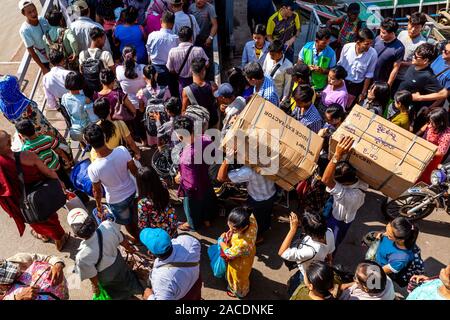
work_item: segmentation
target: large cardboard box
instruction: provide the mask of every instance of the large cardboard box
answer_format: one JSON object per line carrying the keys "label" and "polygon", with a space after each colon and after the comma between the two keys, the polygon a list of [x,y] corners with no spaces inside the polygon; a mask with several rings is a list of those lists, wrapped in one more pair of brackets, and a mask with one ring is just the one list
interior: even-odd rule
{"label": "large cardboard box", "polygon": [[[311,176],[317,166],[317,162],[323,143],[323,139],[273,104],[259,96],[255,95],[240,114],[222,141],[222,148],[232,152],[237,145],[237,161],[252,168],[257,172],[270,179],[287,191],[291,190],[301,181]],[[266,151],[267,158],[270,158],[270,163],[257,155],[260,150]]]}
{"label": "large cardboard box", "polygon": [[355,105],[345,121],[332,136],[330,143],[330,156],[332,156],[338,142],[344,135],[352,136],[355,140],[349,159],[350,163],[357,169],[359,178],[367,183],[374,189],[379,191],[392,198],[396,198],[415,183],[432,159],[437,149],[435,145],[423,139],[362,107]]}

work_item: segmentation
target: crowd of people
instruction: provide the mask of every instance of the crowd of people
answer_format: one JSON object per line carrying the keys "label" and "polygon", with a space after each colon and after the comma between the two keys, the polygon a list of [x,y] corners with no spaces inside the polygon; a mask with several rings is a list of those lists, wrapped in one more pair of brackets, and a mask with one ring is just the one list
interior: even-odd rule
{"label": "crowd of people", "polygon": [[[366,257],[351,275],[335,267],[334,257],[365,201],[369,186],[358,178],[356,169],[345,159],[353,144],[352,138],[346,136],[338,143],[332,158],[328,157],[329,140],[356,103],[438,146],[438,151],[419,180],[429,182],[429,173],[446,159],[450,144],[448,112],[444,106],[450,84],[450,43],[435,47],[421,34],[427,18],[421,12],[409,15],[407,29],[400,32],[395,18],[384,18],[378,35],[359,19],[360,6],[356,3],[349,4],[346,15],[319,28],[313,41],[304,43],[295,57],[295,44],[300,32],[300,20],[295,1],[282,0],[277,9],[271,1],[248,1],[248,22],[253,38],[244,45],[241,65],[226,71],[227,80],[218,86],[214,81],[213,41],[219,29],[214,4],[206,0],[126,0],[68,1],[77,17],[68,27],[61,10],[54,9],[42,18],[31,0],[20,0],[18,6],[25,19],[19,34],[31,57],[44,74],[42,82],[49,109],[58,110],[66,120],[70,139],[89,152],[90,163],[86,173],[90,181],[90,190],[79,190],[67,174],[75,164],[69,142],[53,127],[35,103],[22,94],[15,76],[0,77],[0,108],[6,119],[15,126],[22,146],[20,152],[12,152],[12,138],[6,131],[0,130],[0,205],[17,225],[21,237],[28,223],[33,236],[45,242],[53,240],[60,252],[70,237],[61,225],[56,212],[45,220],[29,223],[23,217],[22,184],[30,186],[48,179],[58,179],[62,189],[75,194],[86,204],[91,193],[95,201],[95,217],[82,207],[70,210],[66,218],[74,235],[82,241],[77,253],[75,270],[82,280],[90,280],[94,296],[106,295],[111,299],[130,299],[137,295],[149,300],[197,300],[201,298],[200,241],[182,231],[205,232],[221,210],[214,187],[223,184],[244,185],[248,196],[245,206],[237,207],[227,214],[227,231],[220,236],[217,243],[226,266],[227,295],[243,299],[251,290],[250,276],[258,244],[269,238],[272,244],[278,243],[270,234],[273,212],[281,190],[274,182],[247,166],[230,164],[225,160],[213,169],[206,161],[192,161],[214,142],[210,135],[197,133],[195,127],[220,129],[223,138],[253,95],[259,95],[322,137],[325,141],[316,176],[300,183],[309,186],[298,192],[299,211],[289,214],[290,228],[277,253],[289,268],[298,270],[288,281],[287,291],[292,300],[394,300],[396,286],[408,287],[408,299],[450,299],[450,266],[443,268],[438,278],[426,278],[417,243],[419,228],[403,216],[387,223],[385,232],[373,234]],[[3,299],[29,300],[49,297],[68,298],[61,258],[36,254],[24,254],[0,260],[0,287]],[[186,221],[180,222],[169,193],[170,186],[155,168],[142,160],[143,146],[157,151],[179,147],[179,163],[174,176]],[[144,246],[153,264],[148,286],[120,255],[119,246],[134,254],[136,245]],[[47,265],[50,295],[42,291],[30,279],[41,264]],[[337,41],[332,42],[332,28],[338,25]],[[320,181],[312,187],[312,179]]]}

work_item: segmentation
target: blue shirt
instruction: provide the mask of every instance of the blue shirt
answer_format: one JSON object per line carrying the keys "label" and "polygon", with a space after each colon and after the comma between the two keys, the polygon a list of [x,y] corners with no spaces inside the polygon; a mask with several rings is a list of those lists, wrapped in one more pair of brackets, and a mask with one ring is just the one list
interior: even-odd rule
{"label": "blue shirt", "polygon": [[300,60],[304,61],[304,52],[307,48],[313,51],[313,63],[314,65],[318,65],[319,58],[323,56],[326,57],[330,58],[330,62],[329,69],[333,68],[337,64],[335,51],[329,46],[328,46],[318,54],[317,53],[316,44],[315,46],[315,41],[311,41],[304,45],[304,46],[300,51],[298,56]]}
{"label": "blue shirt", "polygon": [[36,26],[34,26],[25,21],[22,25],[19,32],[22,40],[26,48],[33,48],[42,63],[48,63],[48,60],[45,48],[46,46],[44,39],[44,33],[48,31],[50,27],[46,19],[42,17],[39,17],[39,24]]}
{"label": "blue shirt", "polygon": [[146,47],[149,56],[153,65],[166,65],[170,49],[177,47],[179,43],[179,39],[177,35],[175,35],[171,29],[166,29],[162,28],[161,30],[153,32],[149,35]]}
{"label": "blue shirt", "polygon": [[375,40],[373,48],[378,52],[378,58],[377,63],[375,68],[374,81],[378,81],[387,82],[395,63],[403,60],[405,52],[405,48],[401,41],[397,39],[389,43],[385,43],[379,35]]}
{"label": "blue shirt", "polygon": [[319,112],[315,106],[311,105],[306,112],[302,115],[300,113],[301,109],[298,107],[295,108],[292,113],[291,116],[298,120],[299,122],[311,130],[316,133],[321,129],[323,124],[323,120]]}
{"label": "blue shirt", "polygon": [[70,117],[72,125],[70,131],[75,134],[82,134],[83,129],[91,122],[89,114],[93,106],[92,101],[90,104],[86,104],[86,97],[81,90],[80,93],[75,95],[71,93],[67,93],[63,95],[61,103],[66,109]]}
{"label": "blue shirt", "polygon": [[447,300],[442,296],[441,296],[438,290],[443,284],[441,280],[440,279],[436,279],[434,280],[425,282],[411,292],[406,299],[407,300]]}
{"label": "blue shirt", "polygon": [[412,250],[406,250],[398,248],[393,241],[386,237],[383,237],[379,245],[376,255],[376,261],[382,266],[389,265],[390,269],[395,273],[399,272],[408,265],[409,262],[413,260],[413,254]]}
{"label": "blue shirt", "polygon": [[260,96],[274,104],[276,106],[278,106],[279,102],[279,98],[276,92],[273,81],[272,79],[266,76],[264,76],[264,81],[259,91],[257,93],[256,90],[256,86],[254,89],[254,93],[256,93]]}
{"label": "blue shirt", "polygon": [[[441,54],[431,65],[431,67],[435,75],[437,75],[446,69],[450,67],[447,63],[443,58]],[[450,89],[450,69],[449,69],[437,77],[437,79],[444,88],[449,89]]]}
{"label": "blue shirt", "polygon": [[137,57],[137,62],[140,64],[148,64],[147,53],[145,46],[143,31],[139,25],[128,26],[122,25],[118,25],[115,30],[114,36],[120,43],[120,52],[123,52],[124,46],[132,46],[136,49]]}
{"label": "blue shirt", "polygon": [[242,56],[242,62],[241,66],[243,67],[250,62],[258,62],[262,65],[268,53],[268,47],[270,46],[270,42],[266,41],[265,42],[261,53],[259,58],[257,58],[255,50],[255,41],[253,40],[251,41],[250,41],[245,44]]}

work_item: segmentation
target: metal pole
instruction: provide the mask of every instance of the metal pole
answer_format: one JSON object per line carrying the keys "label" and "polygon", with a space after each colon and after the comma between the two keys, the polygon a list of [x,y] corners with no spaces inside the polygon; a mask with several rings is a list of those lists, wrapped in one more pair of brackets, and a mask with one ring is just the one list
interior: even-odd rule
{"label": "metal pole", "polygon": [[419,12],[422,12],[423,2],[423,0],[420,0],[419,7]]}
{"label": "metal pole", "polygon": [[447,0],[446,3],[446,11],[449,11],[450,5],[450,0]]}

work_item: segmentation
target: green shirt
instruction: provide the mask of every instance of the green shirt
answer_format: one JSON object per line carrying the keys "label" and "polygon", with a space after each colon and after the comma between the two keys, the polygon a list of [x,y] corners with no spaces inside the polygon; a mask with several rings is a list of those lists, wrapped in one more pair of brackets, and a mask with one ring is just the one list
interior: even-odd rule
{"label": "green shirt", "polygon": [[41,135],[32,140],[27,139],[24,143],[22,147],[22,151],[29,151],[35,153],[44,163],[49,169],[58,170],[60,166],[59,159],[58,155],[54,151],[59,145],[59,141],[51,136],[45,135]]}

